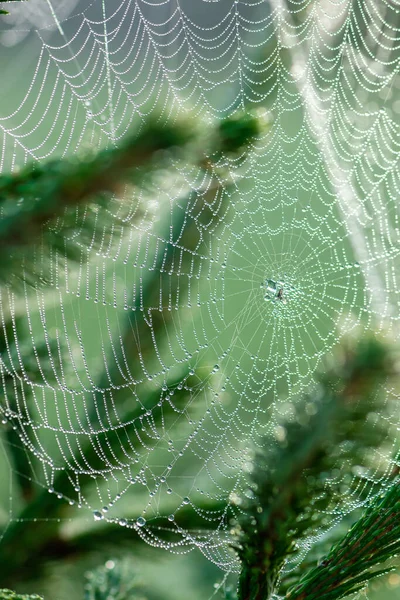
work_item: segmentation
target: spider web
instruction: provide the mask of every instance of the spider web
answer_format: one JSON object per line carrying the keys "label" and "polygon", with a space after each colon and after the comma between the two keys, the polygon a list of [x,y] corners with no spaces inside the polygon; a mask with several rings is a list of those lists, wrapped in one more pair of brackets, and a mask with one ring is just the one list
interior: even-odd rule
{"label": "spider web", "polygon": [[[30,0],[31,22],[25,4],[12,6],[15,23],[2,21],[5,63],[2,68],[1,171],[13,170],[30,161],[73,155],[114,144],[153,113],[194,114],[206,124],[236,112],[255,108],[272,117],[271,129],[251,148],[247,161],[239,169],[231,156],[221,162],[235,183],[212,186],[197,169],[183,166],[179,161],[142,193],[125,189],[123,228],[118,208],[108,216],[115,227],[110,243],[82,244],[82,260],[78,267],[51,256],[50,283],[17,297],[5,288],[0,294],[3,331],[7,320],[22,321],[29,334],[30,360],[51,370],[41,382],[31,381],[16,327],[7,337],[8,358],[1,362],[2,375],[13,378],[15,396],[2,402],[3,424],[15,427],[31,464],[33,480],[72,505],[91,511],[95,520],[110,520],[135,530],[148,542],[180,553],[196,547],[227,571],[238,566],[226,547],[233,510],[228,504],[246,490],[245,476],[254,446],[261,435],[274,430],[275,420],[312,381],[315,371],[346,331],[387,328],[398,338],[400,252],[399,227],[400,3],[393,0],[314,0],[121,1],[98,0],[53,4]],[[394,441],[387,441],[363,485],[343,482],[349,511],[363,503],[389,476]],[[190,509],[200,525],[196,530],[181,524],[181,515]],[[68,474],[69,492],[57,488],[60,473]],[[399,411],[393,410],[387,416],[396,432]],[[149,303],[149,285],[156,286],[158,300]],[[48,258],[37,251],[37,273]],[[345,512],[332,509],[332,522],[339,522]]]}

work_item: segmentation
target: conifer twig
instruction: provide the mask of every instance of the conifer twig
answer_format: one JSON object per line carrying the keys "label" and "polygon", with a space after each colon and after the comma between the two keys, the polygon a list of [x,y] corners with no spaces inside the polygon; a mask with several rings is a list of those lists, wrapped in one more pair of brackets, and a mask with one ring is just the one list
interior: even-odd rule
{"label": "conifer twig", "polygon": [[[0,15],[5,15],[9,14],[9,12],[3,9],[0,9]],[[0,0],[1,3],[7,3],[11,1],[11,0],[4,0]],[[24,0],[12,0],[13,1],[26,1]]]}
{"label": "conifer twig", "polygon": [[[241,506],[243,513],[239,520],[240,528],[237,549],[243,566],[239,581],[239,600],[268,600],[277,589],[281,570],[286,558],[295,551],[299,540],[320,526],[326,525],[324,514],[333,498],[337,504],[341,498],[326,483],[339,461],[350,474],[353,466],[363,464],[365,450],[380,446],[388,431],[369,417],[383,409],[378,390],[379,386],[393,371],[393,363],[385,345],[374,338],[362,339],[355,348],[347,347],[338,358],[337,363],[320,378],[314,393],[307,396],[297,410],[294,419],[278,426],[276,441],[265,440],[263,448],[257,455],[251,476],[253,493],[253,499],[244,499]],[[320,597],[326,597],[320,588]]]}
{"label": "conifer twig", "polygon": [[383,574],[390,572],[392,567],[376,570],[374,568],[397,555],[400,550],[400,482],[397,481],[383,493],[372,501],[363,514],[340,541],[333,546],[328,554],[320,561],[318,565],[303,576],[298,584],[292,587],[286,595],[286,600],[317,600],[321,598],[325,600],[337,600],[361,590],[369,580]]}
{"label": "conifer twig", "polygon": [[42,597],[35,594],[31,595],[22,595],[10,590],[6,589],[0,589],[0,600],[43,600],[43,598]]}
{"label": "conifer twig", "polygon": [[[87,160],[60,159],[42,164],[32,163],[17,173],[0,175],[0,251],[4,259],[0,265],[0,283],[16,283],[22,277],[29,281],[36,278],[32,271],[32,262],[40,260],[35,255],[33,244],[39,246],[41,258],[57,251],[73,259],[78,256],[76,245],[65,238],[78,231],[81,239],[85,234],[88,239],[92,238],[99,222],[106,226],[111,195],[117,191],[123,182],[140,184],[146,174],[159,168],[159,162],[151,160],[158,151],[167,149],[171,152],[188,143],[191,138],[186,125],[168,123],[163,125],[156,121],[148,123],[140,132],[127,137],[117,148],[105,149]],[[76,211],[82,204],[83,214],[78,219]]]}
{"label": "conifer twig", "polygon": [[[107,456],[92,442],[106,430],[113,441],[114,460],[124,450],[118,436],[109,431],[110,425],[108,421],[102,422],[105,412],[105,395],[112,387],[114,404],[120,406],[130,392],[130,387],[125,384],[131,380],[132,372],[136,377],[141,367],[138,352],[147,353],[154,349],[154,339],[158,332],[163,333],[171,318],[169,314],[159,314],[159,310],[148,311],[158,306],[160,285],[153,274],[143,285],[137,300],[138,306],[144,305],[146,311],[142,314],[128,316],[122,330],[121,340],[115,346],[124,350],[124,354],[112,354],[111,363],[107,365],[96,386],[95,398],[88,396],[88,403],[95,402],[96,408],[88,412],[88,427],[92,437],[81,449],[82,456],[90,456],[97,470],[107,465]],[[16,573],[21,573],[21,565],[26,566],[33,550],[39,558],[42,552],[45,556],[50,545],[57,547],[60,543],[58,518],[68,507],[44,490],[21,511],[19,519],[15,519],[5,531],[0,549],[0,561],[6,579],[11,582]],[[175,207],[172,235],[166,235],[166,252],[157,257],[156,275],[178,270],[173,261],[179,260],[180,269],[192,252],[183,256],[185,248],[195,248],[199,242],[198,227],[205,232],[218,223],[223,214],[224,203],[218,202],[219,211],[209,203],[210,197],[207,191],[198,195],[198,204],[189,219],[184,206]],[[220,123],[208,137],[208,146],[196,154],[199,166],[212,173],[214,165],[226,153],[241,157],[246,155],[246,145],[259,134],[259,121],[256,117],[244,115],[238,118],[231,118]],[[64,469],[57,472],[53,484],[55,492],[68,498],[75,493],[67,462]],[[96,479],[82,477],[83,487],[93,484]],[[150,395],[146,402],[149,409],[154,408],[154,395]],[[124,376],[123,364],[129,368],[128,378]],[[163,418],[163,411],[156,411],[154,416]],[[159,389],[155,394],[159,402],[160,394]],[[225,182],[223,177],[218,185],[223,186]],[[71,464],[76,464],[75,459],[71,455]],[[184,291],[182,280],[180,291]],[[212,198],[216,198],[214,189]],[[138,417],[137,410],[133,418]]]}
{"label": "conifer twig", "polygon": [[[1,322],[0,333],[0,375],[2,383],[2,391],[1,395],[3,399],[1,410],[2,417],[6,419],[5,440],[15,470],[16,478],[23,498],[27,501],[32,497],[31,461],[32,457],[28,452],[27,447],[30,441],[31,418],[27,411],[30,399],[30,392],[33,386],[54,379],[54,369],[59,363],[57,342],[51,340],[37,344],[33,346],[32,341],[25,330],[22,317]],[[26,384],[24,393],[20,393],[20,389]],[[22,365],[20,357],[25,358]]]}

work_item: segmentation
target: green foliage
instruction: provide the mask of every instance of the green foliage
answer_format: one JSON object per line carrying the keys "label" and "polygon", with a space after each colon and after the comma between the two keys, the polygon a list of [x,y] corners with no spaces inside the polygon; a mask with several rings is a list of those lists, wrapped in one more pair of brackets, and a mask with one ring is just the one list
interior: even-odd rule
{"label": "green foliage", "polygon": [[361,590],[370,579],[391,572],[392,567],[376,570],[375,567],[396,556],[400,550],[400,481],[396,481],[388,490],[372,501],[362,516],[342,539],[333,546],[330,551],[315,568],[306,573],[297,584],[286,595],[287,600],[317,600],[322,597],[327,600],[337,600]]}
{"label": "green foliage", "polygon": [[[25,273],[16,270],[18,276],[28,278],[33,274],[24,258],[32,256],[32,244],[38,237],[54,252],[65,246],[65,232],[76,232],[76,209],[81,208],[106,218],[112,193],[117,190],[121,180],[140,185],[161,166],[165,168],[179,156],[179,147],[186,146],[185,160],[206,174],[204,189],[197,190],[190,214],[186,210],[188,203],[193,200],[193,193],[182,199],[175,208],[171,219],[160,236],[167,241],[165,250],[159,251],[154,267],[155,276],[149,275],[136,299],[136,305],[142,307],[142,311],[130,311],[121,325],[121,337],[110,351],[107,366],[97,382],[95,396],[89,395],[86,401],[89,408],[87,418],[93,436],[81,444],[81,451],[92,473],[80,479],[81,492],[96,485],[96,478],[106,477],[109,470],[107,460],[119,462],[138,443],[135,435],[130,435],[128,448],[124,447],[123,431],[118,426],[121,422],[103,424],[106,392],[113,387],[113,403],[120,409],[119,416],[134,431],[139,427],[141,437],[146,433],[141,429],[142,407],[138,405],[129,412],[124,409],[126,399],[131,396],[130,378],[134,377],[139,387],[144,380],[142,355],[145,361],[154,360],[154,345],[162,344],[173,321],[169,310],[158,308],[160,292],[166,285],[172,299],[178,292],[178,282],[168,276],[179,259],[179,296],[182,301],[188,282],[196,251],[219,226],[228,208],[226,189],[230,184],[230,175],[221,158],[223,153],[244,158],[246,145],[262,130],[258,118],[250,115],[231,118],[205,132],[181,123],[162,125],[152,122],[140,133],[126,139],[118,149],[104,150],[96,156],[82,162],[61,160],[42,167],[31,165],[19,174],[0,176],[0,201],[3,205],[5,217],[0,223],[0,245],[11,259],[4,261],[3,279],[10,281],[10,263],[16,260],[19,266],[25,264]],[[18,440],[25,439],[24,421],[10,410],[7,417],[12,425],[8,430],[15,439],[9,441],[15,469],[21,471],[20,482],[22,494],[28,500],[18,516],[6,529],[0,548],[0,561],[3,577],[10,582],[22,572],[24,577],[37,576],[47,559],[85,552],[90,548],[85,535],[66,541],[61,534],[60,517],[66,518],[70,509],[68,502],[59,502],[45,489],[32,498],[23,488],[30,470],[26,460],[26,452]],[[210,373],[205,369],[195,373],[188,367],[165,383],[174,395],[159,408],[161,390],[147,391],[144,408],[152,413],[153,427],[170,422],[179,425],[179,415],[186,411],[190,394]],[[67,465],[56,474],[53,484],[56,493],[68,500],[74,495],[75,479],[70,475]],[[109,544],[118,537],[116,526],[108,528]],[[3,349],[2,356],[7,364],[7,348],[13,348],[13,338],[9,334],[10,342]],[[123,532],[135,537],[135,531],[122,528]],[[221,511],[221,505],[211,506],[210,510]],[[194,251],[181,253],[180,247]],[[182,523],[188,518],[182,510]],[[125,374],[124,365],[128,365],[129,373]],[[35,553],[35,566],[30,560]],[[10,365],[10,374],[17,370]],[[74,258],[70,251],[66,258]],[[165,150],[160,158],[159,149]]]}
{"label": "green foliage", "polygon": [[[205,165],[209,168],[225,154],[245,154],[245,146],[260,133],[260,122],[255,115],[239,115],[221,122],[206,135],[196,132],[196,123],[170,122],[161,124],[159,120],[152,120],[144,128],[122,141],[117,148],[105,149],[93,157],[77,160],[58,159],[44,164],[30,163],[19,172],[0,175],[0,249],[3,256],[8,258],[0,264],[0,283],[17,284],[22,278],[32,284],[45,280],[47,265],[40,264],[39,277],[36,272],[39,252],[31,250],[36,246],[40,251],[40,256],[55,256],[78,260],[83,258],[82,246],[89,241],[92,246],[96,230],[101,232],[100,239],[104,244],[104,233],[107,229],[113,199],[120,189],[123,181],[139,187],[149,175],[169,165],[180,149],[195,139],[194,150],[188,152],[186,160]],[[119,217],[120,226],[123,227],[123,212],[117,204],[114,211]],[[205,151],[209,158],[204,160]],[[203,147],[203,153],[197,150]]]}
{"label": "green foliage", "polygon": [[43,600],[41,597],[35,594],[33,595],[21,595],[7,589],[0,589],[0,600]]}
{"label": "green foliage", "polygon": [[[0,248],[3,256],[7,257],[0,267],[0,283],[17,283],[21,277],[31,283],[37,281],[34,266],[38,258],[32,250],[33,243],[39,246],[41,256],[58,254],[71,259],[80,259],[82,244],[93,239],[96,229],[102,232],[107,226],[113,196],[124,181],[138,186],[146,175],[160,168],[160,161],[152,161],[152,157],[161,150],[170,150],[170,160],[177,148],[188,143],[190,136],[187,126],[174,124],[162,124],[155,121],[149,123],[143,130],[128,137],[116,148],[106,149],[84,160],[66,159],[56,160],[42,164],[29,164],[19,172],[0,176],[0,208],[2,212],[0,223]],[[43,265],[39,272],[43,280]]]}
{"label": "green foliage", "polygon": [[[9,14],[9,12],[3,9],[0,9],[0,15],[5,15]],[[24,0],[0,0],[0,2],[4,3],[12,1],[26,1]]]}
{"label": "green foliage", "polygon": [[23,497],[28,501],[32,495],[32,488],[30,475],[31,465],[26,447],[30,444],[29,428],[23,425],[30,422],[27,412],[25,403],[18,402],[19,397],[16,382],[18,380],[31,383],[26,394],[27,400],[30,401],[29,392],[35,384],[41,385],[48,381],[53,381],[59,366],[61,348],[54,340],[33,345],[30,337],[24,327],[22,316],[3,322],[0,331],[0,358],[2,370],[2,392],[5,398],[6,407],[3,413],[3,417],[7,422],[5,429],[5,439],[16,474],[16,478]]}
{"label": "green foliage", "polygon": [[[239,600],[268,600],[277,589],[281,570],[287,557],[296,551],[297,542],[320,526],[327,526],[326,514],[331,502],[337,507],[341,499],[340,488],[336,490],[326,483],[332,478],[332,471],[340,465],[342,474],[351,473],[354,467],[361,464],[368,449],[379,446],[387,435],[387,427],[377,425],[373,415],[384,412],[384,404],[378,391],[380,386],[394,371],[394,362],[387,347],[375,338],[361,339],[354,348],[350,345],[340,349],[330,369],[320,377],[316,388],[295,406],[293,417],[276,426],[276,440],[266,439],[256,457],[251,475],[251,498],[244,497],[240,505],[242,512],[236,547],[242,563],[242,569],[239,581]],[[321,583],[323,595],[326,587]]]}
{"label": "green foliage", "polygon": [[132,565],[127,562],[110,560],[103,566],[87,574],[86,580],[84,600],[147,600],[140,594],[136,576],[132,570]]}
{"label": "green foliage", "polygon": [[[148,275],[135,302],[142,309],[128,314],[117,342],[111,350],[106,368],[96,383],[94,396],[84,400],[93,407],[86,412],[92,438],[80,448],[91,474],[80,479],[81,490],[87,490],[110,471],[104,469],[104,447],[110,460],[118,462],[129,451],[142,449],[134,434],[127,449],[117,422],[106,420],[104,396],[111,386],[120,417],[131,389],[126,384],[133,376],[137,386],[145,385],[146,363],[154,359],[154,346],[160,348],[174,322],[170,312],[157,305],[165,287],[171,298],[178,294],[182,302],[200,247],[205,248],[229,209],[227,189],[233,184],[225,157],[239,163],[245,158],[248,147],[262,130],[257,116],[238,114],[204,131],[196,124],[150,122],[145,128],[124,140],[117,148],[106,149],[85,160],[57,160],[45,165],[31,164],[18,173],[0,176],[0,248],[5,259],[0,266],[0,282],[9,286],[24,280],[36,284],[39,279],[34,267],[37,256],[32,248],[69,259],[81,258],[81,246],[98,231],[107,231],[108,216],[123,181],[139,187],[148,185],[153,174],[183,159],[205,175],[203,188],[182,198],[172,210],[172,220],[160,234],[166,245],[154,259],[155,277]],[[317,378],[316,387],[295,405],[289,415],[276,425],[274,437],[263,440],[256,454],[248,492],[241,501],[234,545],[242,564],[238,590],[225,588],[225,599],[267,600],[277,593],[289,600],[335,600],[361,589],[368,580],[389,571],[376,567],[400,551],[400,494],[398,482],[371,503],[355,525],[331,547],[315,568],[306,563],[288,577],[281,574],[285,561],[295,553],[299,542],[318,528],[327,528],[329,510],[343,502],[340,485],[332,485],[334,469],[354,478],[354,467],[364,465],[368,449],[379,447],[389,432],[382,417],[377,425],[376,414],[385,415],[379,387],[394,373],[394,359],[386,345],[373,337],[340,347],[325,373]],[[15,380],[41,384],[57,377],[57,366],[63,362],[63,348],[46,344],[34,348],[18,319],[3,323],[0,345],[4,395],[7,402],[5,438],[25,506],[4,531],[0,551],[3,582],[38,575],[46,560],[85,555],[95,546],[108,547],[141,543],[132,528],[107,523],[93,533],[79,532],[66,539],[61,532],[61,517],[68,517],[69,504],[57,501],[45,490],[34,497],[30,482],[29,441],[25,426],[30,417],[28,409],[21,412]],[[169,400],[159,408],[160,390],[147,391],[143,405],[124,412],[122,420],[135,430],[144,410],[151,411],[154,426],[179,426],[179,415],[187,413],[192,393],[211,374],[202,364],[195,374],[189,366],[166,381]],[[144,600],[128,562],[111,561],[88,575],[84,600]],[[69,472],[66,466],[58,471],[54,483],[55,492],[68,501],[75,483]],[[204,526],[188,505],[177,514],[177,526],[184,528]],[[6,590],[0,593],[0,600],[32,600],[38,596],[21,596]],[[199,511],[220,514],[226,506],[222,503],[204,504]],[[170,276],[178,259],[180,275],[179,286]],[[46,269],[40,266],[41,281]],[[123,228],[123,213],[118,209]],[[142,427],[141,440],[147,434]]]}

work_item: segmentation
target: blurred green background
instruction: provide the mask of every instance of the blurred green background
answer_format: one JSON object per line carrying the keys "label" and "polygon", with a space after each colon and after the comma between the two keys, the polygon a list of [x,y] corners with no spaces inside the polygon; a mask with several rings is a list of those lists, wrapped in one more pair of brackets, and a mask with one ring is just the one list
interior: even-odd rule
{"label": "blurred green background", "polygon": [[[370,295],[368,274],[373,266],[380,270],[386,287],[374,292],[398,305],[398,288],[384,274],[397,271],[398,253],[390,253],[378,224],[364,219],[371,200],[373,211],[384,214],[390,226],[397,226],[398,209],[393,198],[397,181],[376,184],[381,172],[366,150],[353,165],[354,188],[361,198],[375,196],[362,204],[362,214],[357,216],[367,240],[381,239],[369,264],[360,265],[320,146],[309,126],[286,50],[278,50],[268,2],[242,4],[240,38],[230,26],[231,2],[165,3],[114,6],[111,2],[66,2],[62,8],[32,0],[27,5],[12,7],[10,19],[1,18],[0,95],[2,170],[16,169],[29,160],[78,155],[105,147],[154,112],[173,105],[176,112],[201,115],[205,123],[242,107],[257,105],[270,114],[271,128],[252,150],[241,170],[243,177],[227,195],[228,212],[200,248],[199,278],[189,281],[192,302],[174,295],[169,343],[160,349],[161,357],[146,356],[146,370],[153,379],[142,386],[140,398],[164,384],[160,361],[172,376],[181,362],[208,375],[204,394],[195,396],[194,406],[176,428],[162,430],[164,445],[139,461],[152,473],[161,474],[169,463],[168,440],[177,450],[184,446],[194,421],[202,422],[197,451],[187,451],[169,476],[172,496],[163,485],[149,511],[150,516],[177,511],[188,494],[193,506],[200,506],[204,495],[227,500],[231,482],[218,495],[218,477],[232,476],[252,438],[267,429],[271,413],[308,386],[321,360],[341,337],[343,329],[368,328],[375,311]],[[29,454],[34,489],[50,487],[53,464],[60,465],[71,440],[60,434],[70,417],[59,412],[64,403],[79,421],[87,405],[78,398],[105,370],[102,352],[119,333],[132,306],[133,291],[143,276],[151,277],[156,241],[172,218],[172,203],[200,185],[194,173],[179,163],[175,174],[160,172],[159,180],[139,197],[124,191],[132,217],[122,239],[115,235],[110,249],[89,252],[89,268],[70,265],[52,273],[51,285],[13,298],[4,290],[2,314],[17,313],[36,344],[68,338],[76,368],[66,363],[65,383],[77,392],[65,397],[58,386],[44,385],[29,406],[41,459]],[[197,548],[181,555],[141,544],[133,531],[132,548],[109,549],[95,542],[87,556],[50,562],[40,580],[15,582],[21,591],[42,593],[50,600],[82,597],[84,572],[120,554],[132,556],[132,564],[144,582],[151,582],[154,598],[211,598],[224,573]],[[124,492],[107,517],[137,519],[149,500],[149,487],[125,489],[129,467],[114,472],[83,498],[82,509],[73,508],[61,525],[67,531],[97,531],[105,525],[92,517],[121,488]],[[351,86],[333,105],[339,112],[346,104],[346,93],[362,100],[364,139],[381,111],[390,119],[398,119],[399,77],[389,78],[378,94]],[[211,467],[207,474],[202,468],[214,448],[211,441],[221,422],[207,417],[214,393],[239,426],[226,432],[224,441],[234,457],[233,466],[222,470]],[[3,526],[15,520],[23,504],[7,438],[3,434],[0,488]],[[400,597],[399,576],[392,574],[383,582],[372,583],[366,595],[372,600]],[[265,280],[284,280],[288,303],[283,308],[265,299]],[[207,44],[202,59],[188,55],[182,40],[187,34],[197,52],[196,39],[187,32],[200,32]],[[341,114],[332,118],[332,130],[340,141],[344,156],[353,139],[341,139]],[[177,7],[183,12],[187,31],[178,23]],[[179,268],[165,279],[172,289]],[[132,396],[124,405],[128,410],[138,400]],[[384,132],[377,148],[388,145]],[[325,87],[334,90],[333,74]],[[311,4],[305,14],[292,17],[306,20]],[[338,38],[337,53],[346,42]],[[262,69],[253,66],[256,56]]]}

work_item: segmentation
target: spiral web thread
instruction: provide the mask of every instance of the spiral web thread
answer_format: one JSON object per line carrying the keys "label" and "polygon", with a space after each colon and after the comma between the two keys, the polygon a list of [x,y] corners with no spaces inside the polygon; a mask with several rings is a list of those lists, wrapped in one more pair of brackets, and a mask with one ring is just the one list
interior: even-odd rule
{"label": "spiral web thread", "polygon": [[[1,409],[5,426],[18,425],[21,443],[32,465],[32,480],[57,495],[56,480],[67,459],[71,491],[65,499],[95,516],[136,530],[148,542],[180,553],[196,547],[227,571],[237,567],[226,543],[234,509],[227,506],[246,490],[245,472],[260,435],[273,432],[275,419],[311,383],[316,369],[346,331],[386,327],[397,339],[400,260],[399,241],[400,3],[393,0],[320,0],[316,1],[274,0],[194,2],[179,0],[143,1],[63,3],[62,15],[48,2],[30,2],[36,21],[28,23],[24,5],[13,7],[15,25],[2,24],[10,58],[1,79],[6,82],[1,120],[1,171],[14,169],[33,159],[42,160],[112,145],[155,112],[194,114],[208,124],[238,110],[255,109],[273,116],[270,131],[255,144],[233,185],[212,187],[194,170],[176,163],[175,170],[162,174],[145,194],[125,189],[123,228],[115,228],[110,244],[82,246],[82,262],[78,267],[52,258],[50,284],[25,293],[23,300],[5,289],[1,294],[2,319],[21,317],[30,335],[32,357],[38,346],[46,343],[53,377],[32,383],[19,357],[1,365],[2,373],[14,377],[17,402],[4,401]],[[384,485],[389,475],[398,425],[398,410],[389,410],[394,436],[376,457],[376,471],[368,473],[368,481]],[[346,482],[349,512],[369,498],[368,487]],[[141,292],[155,271],[160,282],[159,303],[147,306]],[[127,317],[138,353],[135,366],[123,362],[129,338],[123,333]],[[96,383],[110,360],[124,375],[116,382],[109,378],[99,393]],[[191,508],[203,525],[197,531],[180,526],[180,512]],[[200,240],[193,244],[181,236],[184,217],[189,218]],[[94,469],[82,450],[90,442],[100,460]],[[199,201],[215,214],[207,226],[199,219]],[[167,270],[156,259],[172,247],[173,260]],[[222,167],[233,176],[237,171],[235,161],[227,156]],[[110,449],[116,433],[123,448],[116,459]],[[21,59],[23,78],[13,78],[12,63]],[[89,414],[98,408],[105,417],[89,426]],[[165,338],[152,335],[156,312]],[[17,55],[19,40],[24,38],[30,51]],[[121,389],[127,391],[123,406],[113,401]],[[15,518],[12,477],[9,521]],[[184,405],[174,404],[175,393],[186,392]],[[146,348],[136,334],[146,323]],[[343,518],[343,509],[332,512],[332,524]],[[67,350],[58,360],[54,349],[58,344]],[[163,420],[163,410],[172,408],[173,418]],[[80,483],[91,476],[90,491]],[[143,412],[128,420],[129,410]],[[116,207],[111,224],[121,218]],[[148,407],[148,395],[158,400]]]}

